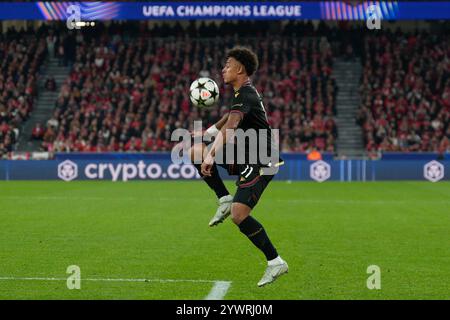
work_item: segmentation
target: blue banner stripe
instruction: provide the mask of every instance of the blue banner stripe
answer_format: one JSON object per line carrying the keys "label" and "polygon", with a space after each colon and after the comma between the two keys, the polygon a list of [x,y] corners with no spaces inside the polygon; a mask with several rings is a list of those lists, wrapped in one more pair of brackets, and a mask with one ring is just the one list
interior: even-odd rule
{"label": "blue banner stripe", "polygon": [[[401,20],[440,19],[450,19],[450,2],[411,2],[389,1],[368,1],[352,5],[343,1],[299,2],[265,2],[261,3],[235,2],[167,2],[154,3],[142,2],[131,3],[124,2],[0,2],[0,20],[42,20],[59,19],[64,20],[68,18],[67,8],[72,4],[81,6],[81,19],[87,19],[112,20],[116,19],[145,20],[173,20],[196,19],[241,19],[264,20],[295,19],[350,20],[363,19],[367,18],[366,8],[370,5],[375,5],[379,7],[384,19]],[[39,9],[39,5],[46,8],[47,15]]]}

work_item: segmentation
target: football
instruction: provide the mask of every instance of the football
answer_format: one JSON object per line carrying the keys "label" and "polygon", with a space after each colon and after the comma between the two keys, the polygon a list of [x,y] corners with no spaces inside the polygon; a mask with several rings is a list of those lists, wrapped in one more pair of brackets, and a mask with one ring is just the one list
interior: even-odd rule
{"label": "football", "polygon": [[193,104],[198,107],[209,107],[214,105],[218,101],[219,95],[219,90],[218,86],[215,81],[211,79],[206,77],[202,77],[197,79],[193,81],[190,87],[190,99]]}

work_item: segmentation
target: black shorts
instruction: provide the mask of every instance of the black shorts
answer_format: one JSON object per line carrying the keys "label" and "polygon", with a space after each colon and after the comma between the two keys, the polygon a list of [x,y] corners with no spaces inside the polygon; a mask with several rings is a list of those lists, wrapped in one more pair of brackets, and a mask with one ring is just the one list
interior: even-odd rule
{"label": "black shorts", "polygon": [[[233,199],[233,202],[243,203],[253,209],[258,202],[263,192],[267,186],[274,176],[272,175],[261,175],[259,174],[249,181],[247,179],[243,181],[242,180],[245,174],[240,173],[237,182],[236,181],[237,189]],[[249,165],[250,168],[253,165]]]}
{"label": "black shorts", "polygon": [[[226,170],[230,176],[238,176],[236,183],[237,187],[233,202],[243,203],[253,209],[258,202],[263,192],[271,180],[273,179],[274,175],[262,175],[263,166],[256,164],[238,164],[237,153],[235,149],[233,160],[229,158],[226,162],[227,157],[226,152],[226,146],[216,155],[216,164]],[[230,159],[233,163],[229,163]],[[208,145],[211,143],[205,143]]]}
{"label": "black shorts", "polygon": [[[234,176],[238,176],[236,183],[237,187],[233,202],[243,203],[253,209],[256,205],[269,182],[273,179],[274,175],[263,175],[262,172],[263,167],[258,164],[237,164],[237,158],[235,155],[234,163],[222,163],[218,161],[217,165],[226,169],[229,175]],[[226,159],[226,148],[223,149],[224,154],[223,159]]]}

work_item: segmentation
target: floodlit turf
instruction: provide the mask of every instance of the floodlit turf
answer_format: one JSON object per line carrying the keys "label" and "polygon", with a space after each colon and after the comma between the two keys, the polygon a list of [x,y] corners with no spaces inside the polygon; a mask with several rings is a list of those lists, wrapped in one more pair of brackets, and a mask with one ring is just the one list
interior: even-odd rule
{"label": "floodlit turf", "polygon": [[[296,183],[272,182],[254,212],[254,216],[263,224],[283,258],[289,263],[290,271],[271,286],[260,288],[256,286],[265,269],[265,259],[229,220],[214,229],[207,225],[216,208],[214,194],[201,182],[164,182],[158,181],[118,183],[117,182],[0,182],[0,277],[11,277],[16,279],[0,280],[0,299],[204,299],[213,287],[214,282],[169,282],[165,280],[220,280],[233,282],[224,299],[450,299],[450,183],[446,182]],[[107,282],[81,281],[81,290],[68,290],[64,280],[20,280],[24,277],[67,278],[66,269],[70,264],[81,267],[81,279],[152,279],[148,282]],[[368,265],[378,265],[381,270],[381,290],[369,290],[366,286]],[[228,182],[229,189],[234,190],[233,182]]]}

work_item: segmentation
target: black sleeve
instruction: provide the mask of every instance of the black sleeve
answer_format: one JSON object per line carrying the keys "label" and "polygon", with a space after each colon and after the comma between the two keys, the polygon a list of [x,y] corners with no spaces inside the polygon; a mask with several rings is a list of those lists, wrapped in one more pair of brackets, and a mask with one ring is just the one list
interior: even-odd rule
{"label": "black sleeve", "polygon": [[241,114],[242,118],[243,119],[246,114],[250,111],[250,104],[248,103],[248,99],[246,99],[244,94],[242,93],[241,93],[233,99],[231,108],[230,109],[230,114],[233,113],[237,113]]}

